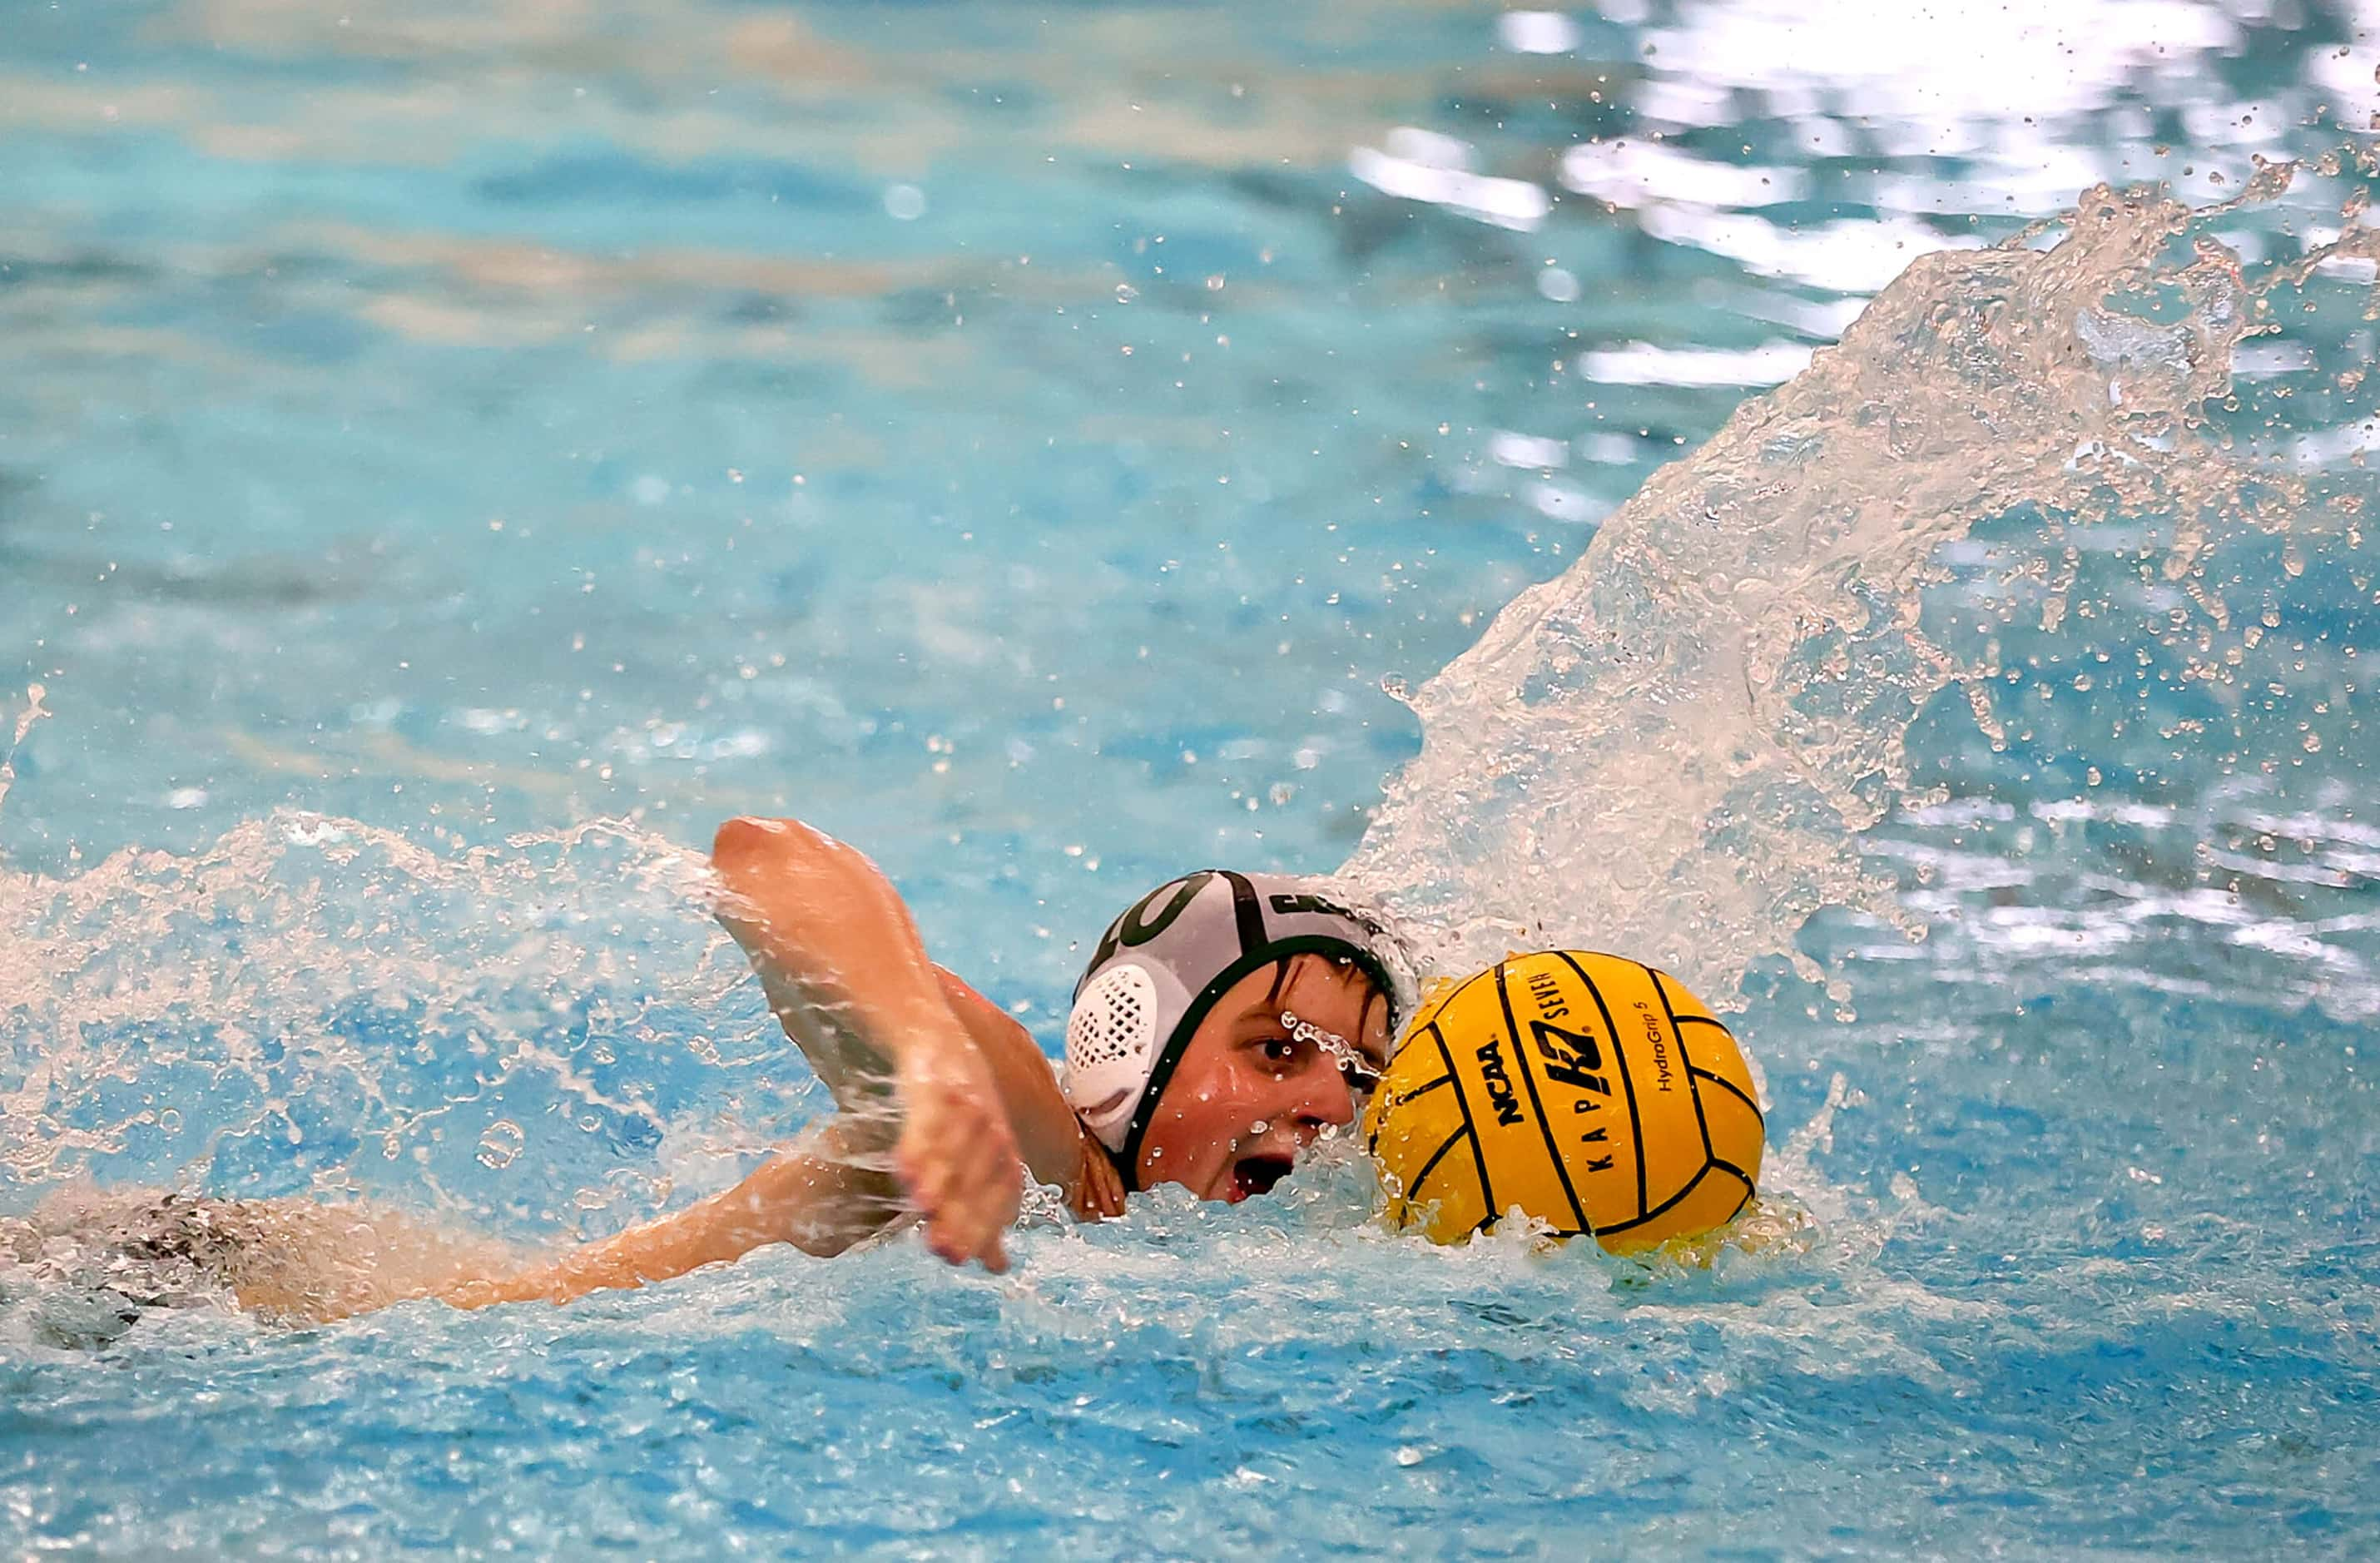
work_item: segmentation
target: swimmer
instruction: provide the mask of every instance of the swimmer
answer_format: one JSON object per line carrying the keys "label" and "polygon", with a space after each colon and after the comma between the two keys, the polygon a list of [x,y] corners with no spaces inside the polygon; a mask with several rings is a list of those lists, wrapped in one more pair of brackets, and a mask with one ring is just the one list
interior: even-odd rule
{"label": "swimmer", "polygon": [[1281,877],[1205,870],[1157,888],[1118,917],[1099,942],[1076,990],[1062,1076],[1019,1023],[927,955],[909,912],[885,877],[858,851],[796,821],[743,818],[721,828],[712,853],[722,891],[717,914],[750,958],[772,1011],[833,1096],[839,1109],[797,1149],[771,1159],[734,1189],[541,1266],[443,1292],[459,1303],[577,1295],[662,1279],[780,1241],[823,1257],[917,1219],[931,1250],[949,1263],[1006,1269],[1003,1236],[1020,1210],[1024,1174],[1059,1189],[1078,1218],[1119,1215],[1128,1192],[1170,1181],[1208,1199],[1235,1202],[1270,1190],[1324,1130],[1350,1124],[1388,1056],[1397,1017],[1391,947],[1378,926]]}
{"label": "swimmer", "polygon": [[1027,1174],[1087,1220],[1120,1214],[1130,1192],[1176,1182],[1204,1199],[1235,1202],[1269,1192],[1324,1131],[1352,1123],[1388,1058],[1400,1010],[1393,945],[1378,925],[1285,877],[1207,870],[1159,886],[1119,916],[1098,944],[1075,992],[1062,1072],[1018,1022],[926,954],[913,918],[888,879],[859,852],[795,820],[735,819],[716,836],[717,915],[751,960],[771,1009],[834,1097],[838,1110],[731,1189],[612,1237],[534,1260],[371,1206],[148,1194],[104,1197],[106,1221],[75,1220],[71,1199],[20,1236],[24,1258],[73,1224],[104,1254],[109,1288],[133,1307],[172,1301],[210,1281],[247,1309],[287,1318],[329,1319],[424,1296],[468,1307],[639,1287],[781,1242],[824,1257],[916,1222],[941,1258],[1002,1272]]}

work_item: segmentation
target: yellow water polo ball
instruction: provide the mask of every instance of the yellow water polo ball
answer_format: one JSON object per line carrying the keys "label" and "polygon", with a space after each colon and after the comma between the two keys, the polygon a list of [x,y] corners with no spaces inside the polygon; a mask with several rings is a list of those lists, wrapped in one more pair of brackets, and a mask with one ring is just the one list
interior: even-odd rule
{"label": "yellow water polo ball", "polygon": [[1388,1182],[1391,1222],[1421,1228],[1437,1242],[1460,1242],[1518,1208],[1568,1236],[1593,1234],[1608,1250],[1626,1252],[1709,1231],[1734,1218],[1755,1193],[1766,1137],[1749,1063],[1730,1031],[1672,976],[1624,957],[1567,950],[1517,955],[1431,996],[1418,1011],[1366,1113],[1365,1130]]}

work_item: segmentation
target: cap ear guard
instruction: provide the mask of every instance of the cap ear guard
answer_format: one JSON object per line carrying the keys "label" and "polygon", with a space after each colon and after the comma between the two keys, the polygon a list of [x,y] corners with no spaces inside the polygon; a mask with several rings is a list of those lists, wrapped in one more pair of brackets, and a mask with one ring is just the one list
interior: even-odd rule
{"label": "cap ear guard", "polygon": [[1157,1060],[1159,996],[1155,983],[1142,965],[1128,963],[1112,966],[1087,984],[1077,997],[1068,1021],[1062,1093],[1086,1125],[1111,1151],[1120,1150]]}

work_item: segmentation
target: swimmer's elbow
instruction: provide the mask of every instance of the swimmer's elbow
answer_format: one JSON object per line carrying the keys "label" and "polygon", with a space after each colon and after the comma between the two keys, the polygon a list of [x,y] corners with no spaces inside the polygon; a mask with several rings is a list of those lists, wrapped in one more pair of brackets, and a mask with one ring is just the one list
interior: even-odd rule
{"label": "swimmer's elbow", "polygon": [[712,912],[748,950],[765,944],[781,955],[816,944],[811,954],[833,956],[826,964],[856,970],[842,955],[916,945],[916,935],[897,893],[874,864],[857,850],[797,820],[742,817],[726,821],[716,832],[711,865],[715,881]]}
{"label": "swimmer's elbow", "polygon": [[711,857],[712,867],[724,888],[742,895],[758,895],[766,885],[782,880],[790,872],[806,866],[815,858],[814,842],[820,839],[795,821],[739,816],[723,823],[715,834]]}
{"label": "swimmer's elbow", "polygon": [[712,865],[723,874],[746,867],[780,867],[787,866],[810,866],[858,856],[851,847],[797,819],[744,816],[727,819],[715,832],[712,847]]}
{"label": "swimmer's elbow", "polygon": [[751,817],[736,817],[722,823],[715,833],[711,854],[715,865],[722,868],[767,854],[783,840],[792,822]]}

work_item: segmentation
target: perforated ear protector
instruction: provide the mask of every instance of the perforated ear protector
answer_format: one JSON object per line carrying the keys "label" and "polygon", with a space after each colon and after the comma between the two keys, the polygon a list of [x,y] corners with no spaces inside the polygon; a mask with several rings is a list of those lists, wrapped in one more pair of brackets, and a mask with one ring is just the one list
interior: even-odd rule
{"label": "perforated ear protector", "polygon": [[1160,885],[1126,911],[1104,934],[1078,986],[1068,1025],[1062,1090],[1087,1129],[1114,1156],[1129,1187],[1153,1110],[1196,1026],[1227,989],[1250,973],[1299,953],[1318,953],[1361,966],[1388,999],[1392,1038],[1407,996],[1395,978],[1404,964],[1382,925],[1293,878],[1208,869]]}
{"label": "perforated ear protector", "polygon": [[1158,1047],[1158,1002],[1155,984],[1144,967],[1129,963],[1111,966],[1085,987],[1075,1000],[1066,1029],[1065,1094],[1087,1126],[1112,1148],[1117,1145],[1151,1072]]}

